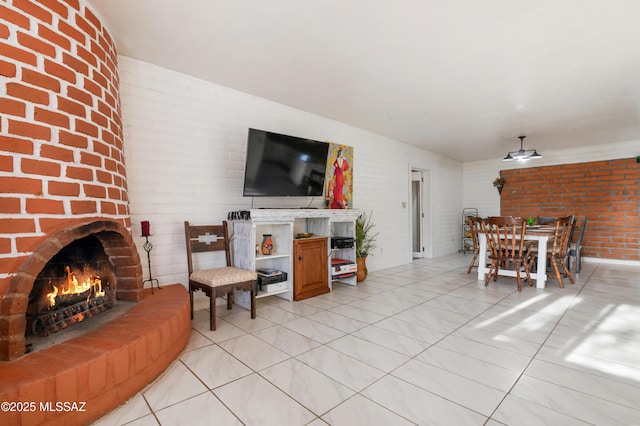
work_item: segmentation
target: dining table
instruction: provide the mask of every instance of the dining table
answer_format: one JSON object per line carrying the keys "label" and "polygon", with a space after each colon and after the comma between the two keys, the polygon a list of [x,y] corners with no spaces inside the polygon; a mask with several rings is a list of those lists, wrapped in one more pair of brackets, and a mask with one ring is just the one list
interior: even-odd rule
{"label": "dining table", "polygon": [[[532,226],[527,226],[524,237],[525,241],[537,241],[538,246],[537,253],[546,253],[549,241],[553,238],[555,231],[554,226],[536,225]],[[478,232],[479,253],[478,254],[478,280],[485,280],[487,274],[490,270],[490,262],[488,262],[487,245],[486,235],[482,232]],[[545,288],[547,279],[546,269],[547,267],[547,255],[537,256],[536,272],[531,272],[529,276],[536,281],[536,288]],[[516,277],[516,270],[499,269],[499,275]]]}

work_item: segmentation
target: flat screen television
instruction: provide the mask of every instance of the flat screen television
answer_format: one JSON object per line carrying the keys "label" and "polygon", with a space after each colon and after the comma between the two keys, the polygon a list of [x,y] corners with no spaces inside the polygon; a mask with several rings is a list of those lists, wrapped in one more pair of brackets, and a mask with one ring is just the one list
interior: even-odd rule
{"label": "flat screen television", "polygon": [[243,195],[255,197],[266,196],[323,196],[324,182],[329,143],[322,142],[255,129],[249,129],[244,180],[244,186]]}

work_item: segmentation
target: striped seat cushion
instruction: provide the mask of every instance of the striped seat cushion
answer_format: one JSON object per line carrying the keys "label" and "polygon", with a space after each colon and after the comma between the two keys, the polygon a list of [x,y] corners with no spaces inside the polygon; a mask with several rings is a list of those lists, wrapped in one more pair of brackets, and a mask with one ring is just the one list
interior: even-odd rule
{"label": "striped seat cushion", "polygon": [[241,282],[256,280],[257,278],[257,272],[233,267],[221,267],[217,268],[195,271],[191,274],[190,279],[199,283],[214,287]]}

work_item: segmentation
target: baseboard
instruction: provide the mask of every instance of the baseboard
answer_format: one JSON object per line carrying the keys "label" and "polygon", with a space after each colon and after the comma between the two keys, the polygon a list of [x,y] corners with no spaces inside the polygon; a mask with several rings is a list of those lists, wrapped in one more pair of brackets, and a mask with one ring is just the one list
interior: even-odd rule
{"label": "baseboard", "polygon": [[[615,259],[591,258],[593,257],[581,257],[581,262],[592,263],[608,264],[615,265],[638,266],[640,266],[640,261],[629,260]],[[570,262],[574,262],[576,258],[572,258]]]}

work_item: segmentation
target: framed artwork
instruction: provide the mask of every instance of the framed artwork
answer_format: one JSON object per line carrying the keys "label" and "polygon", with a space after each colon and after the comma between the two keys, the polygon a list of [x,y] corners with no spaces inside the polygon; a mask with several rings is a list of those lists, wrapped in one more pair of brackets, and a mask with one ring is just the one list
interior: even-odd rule
{"label": "framed artwork", "polygon": [[353,201],[353,147],[331,143],[330,142],[325,179],[326,190],[325,195],[328,209],[351,209]]}

